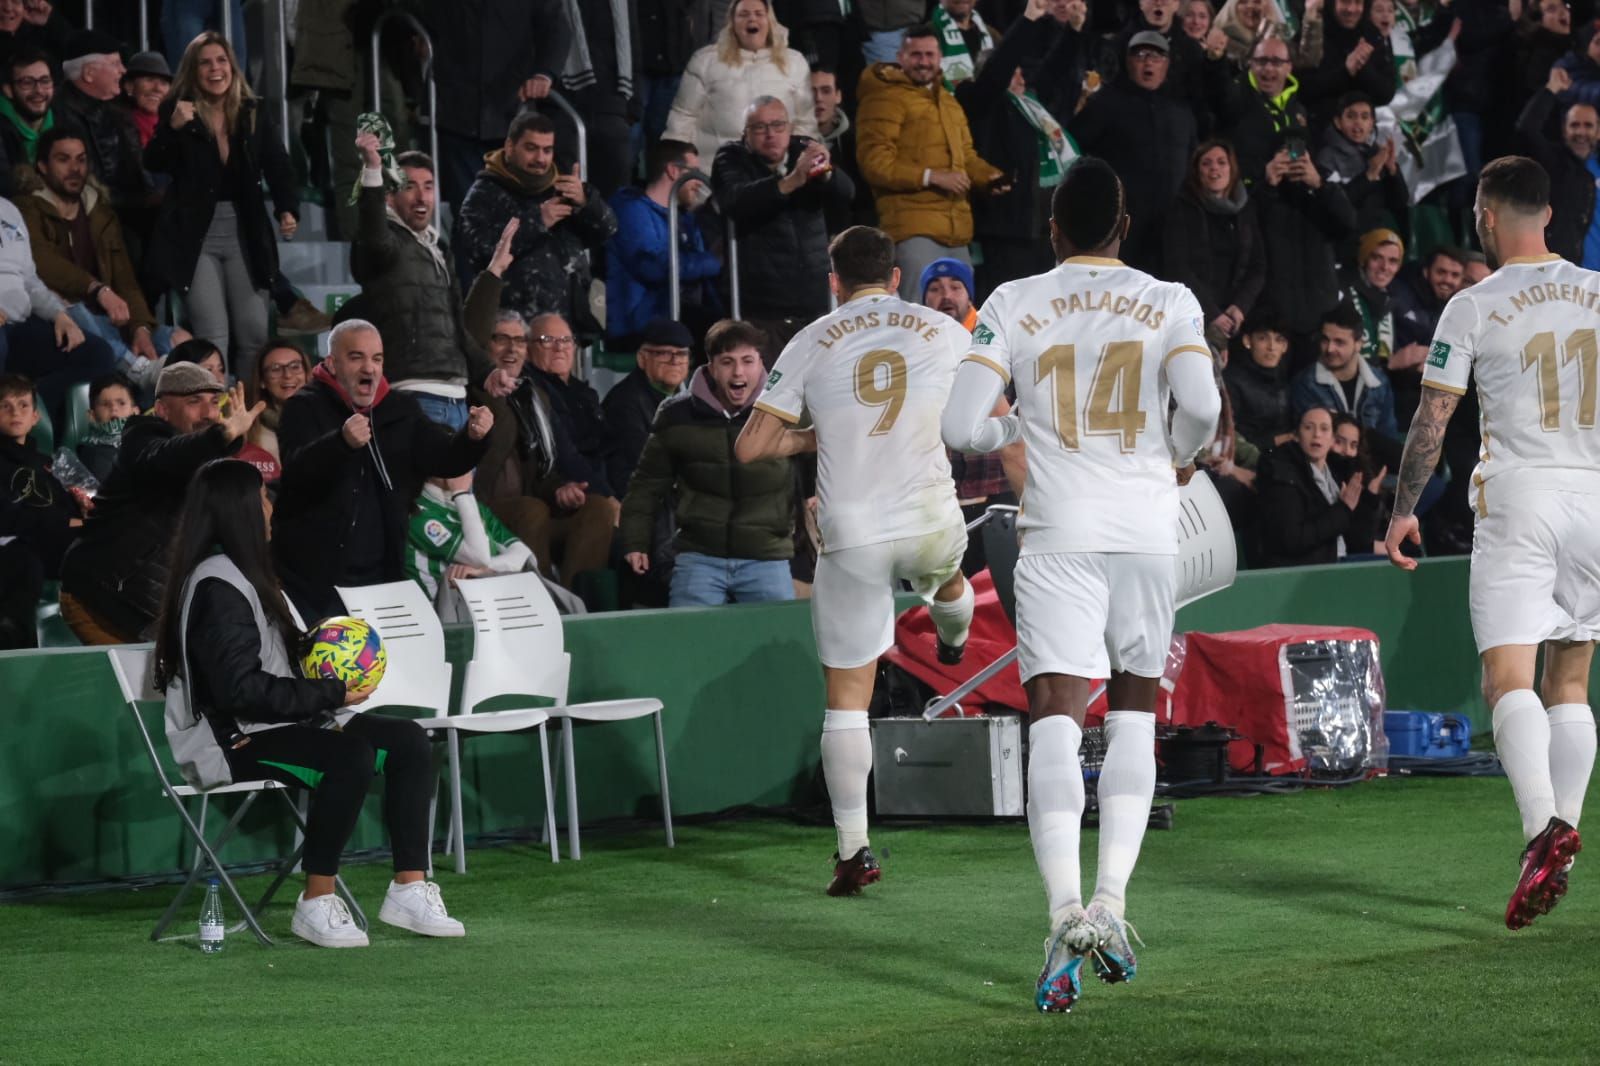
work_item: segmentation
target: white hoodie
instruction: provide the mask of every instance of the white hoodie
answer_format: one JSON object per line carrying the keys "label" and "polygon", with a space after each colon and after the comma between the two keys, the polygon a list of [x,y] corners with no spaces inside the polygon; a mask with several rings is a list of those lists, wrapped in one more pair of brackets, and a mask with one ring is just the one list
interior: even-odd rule
{"label": "white hoodie", "polygon": [[0,312],[7,322],[21,322],[33,314],[50,321],[65,310],[65,304],[43,284],[37,273],[28,232],[19,210],[9,199],[0,198]]}

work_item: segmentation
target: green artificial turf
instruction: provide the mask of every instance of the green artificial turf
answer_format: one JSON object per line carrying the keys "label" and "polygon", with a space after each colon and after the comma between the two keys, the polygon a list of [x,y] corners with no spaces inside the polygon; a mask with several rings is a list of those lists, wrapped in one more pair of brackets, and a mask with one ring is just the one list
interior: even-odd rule
{"label": "green artificial turf", "polygon": [[[1130,916],[1146,940],[1136,983],[1112,988],[1092,980],[1073,1015],[1041,1017],[1031,1007],[1045,929],[1043,896],[1023,825],[881,828],[873,834],[887,877],[859,900],[824,897],[832,833],[764,820],[683,830],[672,852],[655,835],[587,835],[584,861],[553,866],[534,845],[473,851],[469,875],[440,874],[447,903],[470,931],[465,941],[427,941],[378,924],[368,950],[316,950],[289,937],[289,905],[275,906],[267,923],[280,945],[266,950],[239,933],[219,956],[203,957],[192,943],[150,944],[145,938],[173,888],[45,897],[0,906],[0,1063],[137,1062],[851,1062],[914,1066],[950,1062],[1586,1062],[1600,1053],[1600,885],[1600,862],[1579,861],[1570,895],[1553,914],[1515,935],[1500,921],[1520,850],[1514,808],[1504,779],[1410,780],[1288,797],[1180,801],[1174,831],[1150,833],[1130,894]],[[345,871],[374,920],[388,872],[368,864]],[[1085,878],[1092,878],[1095,833],[1085,834]]]}

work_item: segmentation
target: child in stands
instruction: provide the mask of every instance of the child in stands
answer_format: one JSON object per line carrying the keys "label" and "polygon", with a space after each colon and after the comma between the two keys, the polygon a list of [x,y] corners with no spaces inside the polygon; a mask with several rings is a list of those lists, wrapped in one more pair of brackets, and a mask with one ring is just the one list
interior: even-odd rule
{"label": "child in stands", "polygon": [[0,614],[0,648],[36,646],[33,608],[44,580],[58,577],[62,555],[83,524],[84,505],[50,473],[50,456],[37,451],[29,437],[40,418],[33,382],[19,375],[0,374],[0,543]]}
{"label": "child in stands", "polygon": [[114,372],[95,379],[90,386],[89,426],[84,437],[77,446],[78,457],[99,482],[103,483],[109,474],[120,448],[122,432],[128,418],[138,414],[132,383],[122,373]]}

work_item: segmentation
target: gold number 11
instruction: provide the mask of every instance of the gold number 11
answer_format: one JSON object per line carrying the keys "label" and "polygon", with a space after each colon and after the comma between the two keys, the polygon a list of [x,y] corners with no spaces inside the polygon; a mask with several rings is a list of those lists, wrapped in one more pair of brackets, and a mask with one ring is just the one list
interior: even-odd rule
{"label": "gold number 11", "polygon": [[1580,383],[1576,426],[1583,429],[1595,428],[1597,412],[1597,364],[1600,360],[1600,348],[1595,329],[1581,329],[1570,334],[1558,353],[1554,332],[1541,332],[1531,338],[1521,353],[1521,367],[1524,372],[1537,366],[1537,379],[1541,410],[1541,428],[1548,433],[1560,430],[1560,389],[1558,377],[1559,367],[1574,361],[1578,362]]}

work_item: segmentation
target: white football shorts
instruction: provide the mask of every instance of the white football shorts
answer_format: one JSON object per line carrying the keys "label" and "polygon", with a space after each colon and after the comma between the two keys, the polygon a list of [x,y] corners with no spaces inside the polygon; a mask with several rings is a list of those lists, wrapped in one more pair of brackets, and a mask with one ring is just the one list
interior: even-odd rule
{"label": "white football shorts", "polygon": [[967,532],[959,521],[945,529],[916,537],[824,552],[818,557],[812,595],[812,617],[819,658],[825,667],[848,670],[874,661],[894,644],[894,600],[900,579],[910,583],[914,592],[926,601],[958,572],[967,546]]}
{"label": "white football shorts", "polygon": [[1163,676],[1172,633],[1176,579],[1173,555],[1083,552],[1022,555],[1015,570],[1015,587],[1020,673],[1024,681],[1038,674],[1055,673],[1102,680],[1115,671],[1150,678]]}
{"label": "white football shorts", "polygon": [[1477,518],[1470,569],[1470,611],[1478,652],[1504,645],[1535,645],[1549,639],[1576,641],[1600,639],[1600,496],[1540,488],[1531,488],[1497,497],[1489,513]]}

